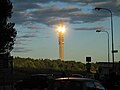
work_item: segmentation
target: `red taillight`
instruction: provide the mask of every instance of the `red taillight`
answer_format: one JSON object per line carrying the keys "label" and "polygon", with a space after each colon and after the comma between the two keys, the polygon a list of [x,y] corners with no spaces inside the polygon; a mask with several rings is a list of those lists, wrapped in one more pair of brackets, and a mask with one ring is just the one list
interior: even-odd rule
{"label": "red taillight", "polygon": [[108,88],[107,90],[113,90],[109,88]]}

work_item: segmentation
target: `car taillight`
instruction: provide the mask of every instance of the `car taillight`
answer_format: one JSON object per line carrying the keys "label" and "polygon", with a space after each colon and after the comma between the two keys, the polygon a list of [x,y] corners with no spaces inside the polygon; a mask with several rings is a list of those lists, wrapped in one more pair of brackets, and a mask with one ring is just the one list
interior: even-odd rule
{"label": "car taillight", "polygon": [[107,90],[111,90],[113,89],[107,88]]}

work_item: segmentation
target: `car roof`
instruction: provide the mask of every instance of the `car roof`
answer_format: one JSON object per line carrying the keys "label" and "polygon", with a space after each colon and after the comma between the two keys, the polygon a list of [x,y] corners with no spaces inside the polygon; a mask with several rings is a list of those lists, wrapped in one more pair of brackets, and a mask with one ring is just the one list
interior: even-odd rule
{"label": "car roof", "polygon": [[54,80],[68,80],[81,81],[96,81],[94,79],[86,78],[73,77],[60,77],[62,78],[57,78]]}

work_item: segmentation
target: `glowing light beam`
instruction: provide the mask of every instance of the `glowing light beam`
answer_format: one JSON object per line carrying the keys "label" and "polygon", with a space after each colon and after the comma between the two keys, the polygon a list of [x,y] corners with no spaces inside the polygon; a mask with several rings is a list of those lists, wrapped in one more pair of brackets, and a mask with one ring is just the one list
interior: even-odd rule
{"label": "glowing light beam", "polygon": [[57,28],[57,31],[63,33],[65,33],[66,29],[64,25],[60,24]]}

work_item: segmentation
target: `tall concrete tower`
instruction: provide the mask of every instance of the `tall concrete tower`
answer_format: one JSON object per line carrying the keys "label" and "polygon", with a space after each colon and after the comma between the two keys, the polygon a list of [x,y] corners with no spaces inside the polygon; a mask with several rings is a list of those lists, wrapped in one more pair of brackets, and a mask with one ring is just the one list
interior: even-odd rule
{"label": "tall concrete tower", "polygon": [[59,50],[59,59],[62,61],[64,61],[64,38],[65,26],[64,27],[63,22],[62,20],[58,26],[58,36]]}

